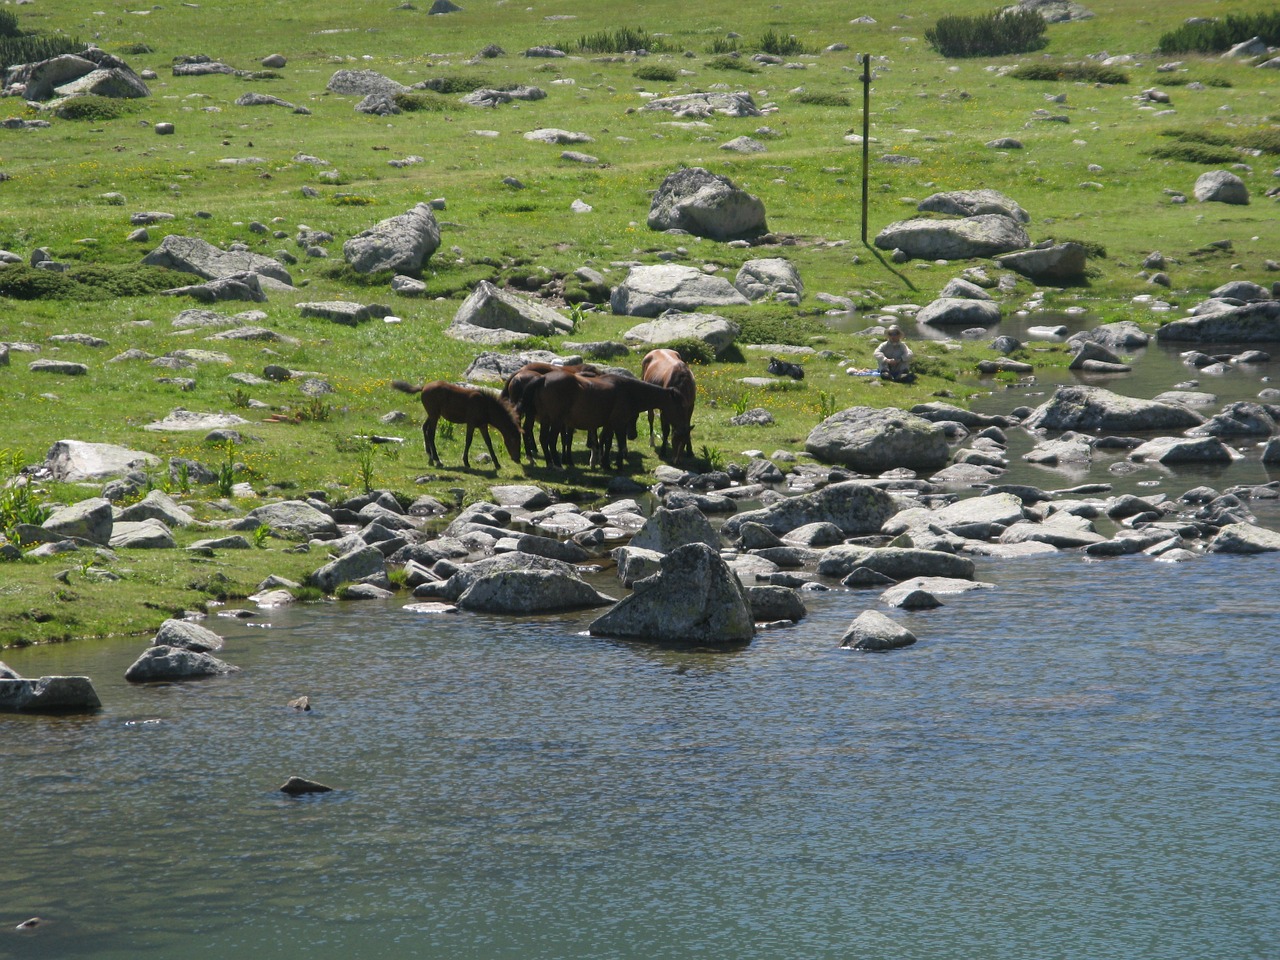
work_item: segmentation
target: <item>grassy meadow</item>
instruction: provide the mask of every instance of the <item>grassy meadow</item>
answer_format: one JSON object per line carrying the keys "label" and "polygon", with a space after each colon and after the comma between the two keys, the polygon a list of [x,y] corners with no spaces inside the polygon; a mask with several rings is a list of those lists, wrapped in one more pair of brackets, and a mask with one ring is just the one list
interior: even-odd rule
{"label": "grassy meadow", "polygon": [[[1095,251],[1087,285],[1048,292],[1047,307],[1083,306],[1106,318],[1157,322],[1130,299],[1153,291],[1186,306],[1229,278],[1271,282],[1263,262],[1280,256],[1276,204],[1264,195],[1280,156],[1242,152],[1229,144],[1280,142],[1275,72],[1215,57],[1156,54],[1159,37],[1188,18],[1258,11],[1244,0],[1091,3],[1093,20],[1048,26],[1046,48],[1020,57],[947,60],[928,47],[923,34],[951,5],[935,0],[911,6],[814,0],[802,4],[674,3],[460,0],[462,11],[429,17],[428,4],[219,0],[149,5],[43,0],[11,9],[23,30],[81,38],[157,74],[148,99],[121,102],[120,116],[63,120],[11,100],[0,102],[5,116],[50,119],[49,128],[0,130],[0,247],[25,258],[42,246],[86,279],[39,298],[0,266],[0,342],[38,346],[35,354],[13,347],[0,376],[5,464],[37,464],[60,438],[107,442],[234,467],[260,498],[324,489],[336,500],[370,486],[450,500],[486,498],[490,483],[539,482],[586,500],[602,496],[608,477],[592,471],[563,475],[503,461],[499,469],[460,470],[462,432],[439,443],[449,469],[427,469],[416,410],[388,382],[459,378],[479,349],[442,335],[467,292],[481,279],[553,293],[576,268],[589,265],[619,283],[629,262],[711,264],[730,280],[746,259],[781,256],[794,261],[806,286],[801,306],[764,305],[725,311],[745,327],[739,353],[699,368],[694,445],[706,464],[735,459],[743,449],[798,449],[823,414],[855,404],[908,406],[942,395],[957,403],[992,385],[971,372],[985,345],[919,343],[921,378],[909,388],[844,375],[845,366],[870,367],[874,340],[828,326],[818,292],[853,298],[868,327],[883,304],[926,303],[968,264],[895,263],[861,244],[861,149],[844,138],[861,130],[860,52],[873,55],[869,237],[936,191],[989,187],[1008,193],[1031,214],[1031,239],[1083,240]],[[99,583],[81,561],[14,562],[0,567],[0,644],[147,630],[173,611],[248,592],[269,571],[299,577],[320,562],[268,544],[245,560],[192,561],[134,551],[119,560],[120,583]],[[294,256],[295,294],[271,293],[268,304],[218,304],[226,314],[261,307],[266,325],[298,343],[210,342],[169,322],[193,301],[140,291],[130,271],[168,232]],[[745,249],[646,228],[650,193],[682,163],[726,174],[764,201],[777,243]],[[382,278],[356,277],[341,262],[341,242],[378,221],[439,197],[443,244],[423,273],[427,296],[399,298]],[[460,105],[457,94],[421,94],[421,109],[386,118],[355,113],[357,98],[325,92],[337,69],[371,69],[407,85],[438,77],[457,88],[532,84],[547,98],[489,109]],[[1249,165],[1250,206],[1170,202],[1169,189],[1189,195],[1199,173],[1230,165],[1152,156],[1157,147],[1194,142],[1210,131],[1230,158]],[[643,106],[651,97],[714,89],[749,90],[767,116],[689,124]],[[249,441],[233,451],[205,444],[199,435],[143,431],[175,407],[244,415]],[[1068,64],[1102,52],[1134,55],[1124,84],[1016,79],[1003,73],[1021,63]],[[740,377],[763,374],[766,355],[750,343],[814,345],[803,384],[778,393],[743,387]],[[342,326],[299,316],[297,302],[336,299],[386,304],[402,322]],[[260,373],[267,362],[317,373],[336,391],[311,400],[292,382],[243,389],[226,378],[233,372]],[[113,357],[133,347],[158,356],[182,349],[217,349],[229,359],[179,373]],[[578,50],[581,40],[622,28],[647,31],[663,50],[643,57]],[[589,134],[594,166],[561,159],[561,147],[524,140],[522,133],[549,126]],[[607,306],[586,311],[571,341],[618,339],[636,320],[609,315]],[[253,75],[172,76],[174,59],[202,53]],[[1148,285],[1140,265],[1153,249],[1172,259],[1170,291]],[[293,240],[302,226],[333,233],[328,258],[310,258]],[[90,367],[84,378],[30,373],[35,358],[70,359]],[[785,66],[750,61],[768,37],[795,38]],[[767,153],[731,154],[719,145],[765,126]],[[142,242],[128,240],[133,213],[173,213]],[[775,415],[771,428],[734,428],[728,418],[759,405]],[[98,489],[52,485],[38,495],[60,503],[98,494]],[[174,489],[212,519],[216,489]],[[266,93],[307,109],[235,105],[246,92]],[[660,461],[639,443],[631,471],[643,483]],[[404,446],[363,447],[355,438],[373,433],[405,437]],[[1137,98],[1150,86],[1170,93],[1172,114]],[[60,334],[90,334],[108,342],[101,348],[49,340]],[[553,60],[520,55],[534,45],[554,45],[571,55]],[[1004,302],[1011,310],[1036,288],[1023,279]],[[985,148],[996,137],[1021,139],[1022,151]],[[196,379],[189,392],[155,379],[169,375]],[[387,426],[378,418],[397,408],[411,419]],[[1065,363],[1062,353],[1035,353],[1035,363]],[[259,66],[270,53],[288,58],[282,69]],[[882,162],[886,153],[918,159],[909,166]],[[716,55],[729,44],[744,54],[736,61]],[[477,58],[492,43],[506,55]],[[1230,239],[1231,252],[1203,250]],[[556,350],[560,339],[528,342]]]}

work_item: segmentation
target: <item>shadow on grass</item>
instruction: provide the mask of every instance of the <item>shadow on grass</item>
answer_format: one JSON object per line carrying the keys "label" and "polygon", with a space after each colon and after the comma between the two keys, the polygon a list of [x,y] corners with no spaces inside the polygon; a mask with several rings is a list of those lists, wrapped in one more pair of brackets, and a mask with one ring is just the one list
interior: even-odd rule
{"label": "shadow on grass", "polygon": [[864,245],[876,258],[884,268],[896,276],[913,292],[918,292],[918,289],[905,274],[897,270],[885,257],[878,249],[868,243]]}

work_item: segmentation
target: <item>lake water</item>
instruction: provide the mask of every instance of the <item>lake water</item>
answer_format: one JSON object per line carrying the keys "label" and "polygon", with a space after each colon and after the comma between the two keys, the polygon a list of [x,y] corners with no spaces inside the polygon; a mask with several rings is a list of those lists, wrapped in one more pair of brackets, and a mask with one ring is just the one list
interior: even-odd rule
{"label": "lake water", "polygon": [[[240,674],[191,684],[132,687],[121,676],[146,643],[136,638],[4,653],[20,674],[90,674],[106,707],[91,717],[0,716],[0,787],[6,803],[6,854],[0,858],[0,958],[586,958],[791,957],[1260,959],[1280,953],[1280,659],[1280,620],[1270,591],[1280,579],[1280,556],[1215,556],[1177,565],[1136,557],[1097,562],[1065,554],[1031,560],[977,562],[995,590],[950,599],[940,610],[891,613],[921,638],[914,647],[877,656],[837,648],[850,619],[876,604],[876,592],[840,590],[806,596],[811,613],[798,627],[760,633],[748,649],[726,654],[681,653],[585,636],[592,614],[532,619],[409,614],[400,601],[311,605],[264,613],[256,623],[211,618]],[[294,773],[338,788],[328,795],[289,800],[276,789]],[[1258,465],[1236,464],[1212,480],[1222,485],[1266,479]],[[1149,474],[1172,496],[1202,480]],[[300,714],[285,703],[305,693],[316,709]],[[1035,468],[1040,486],[1075,482]],[[34,915],[45,921],[31,932],[13,928]]]}

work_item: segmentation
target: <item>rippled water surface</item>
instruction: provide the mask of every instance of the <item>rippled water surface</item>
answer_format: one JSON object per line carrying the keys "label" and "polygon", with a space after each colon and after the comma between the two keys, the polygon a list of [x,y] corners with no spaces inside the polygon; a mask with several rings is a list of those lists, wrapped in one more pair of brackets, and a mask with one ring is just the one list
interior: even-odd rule
{"label": "rippled water surface", "polygon": [[[6,660],[23,674],[91,674],[106,706],[93,718],[0,717],[0,778],[6,803],[6,855],[0,859],[0,957],[518,957],[522,958],[1041,957],[1239,958],[1276,956],[1280,917],[1278,621],[1270,591],[1280,574],[1277,557],[1217,557],[1175,566],[1132,557],[1097,564],[1066,556],[980,566],[997,589],[899,618],[922,640],[890,655],[863,655],[837,649],[845,626],[875,595],[841,590],[809,597],[811,616],[797,628],[762,633],[746,651],[716,655],[663,651],[584,636],[590,616],[536,620],[407,614],[397,602],[316,606],[271,614],[260,626],[215,620],[240,675],[183,685],[130,687],[121,674],[143,645],[139,639],[10,653]],[[290,800],[275,790],[292,773],[338,787],[326,796]],[[284,704],[305,692],[316,709],[300,714]],[[12,928],[30,915],[46,921],[29,934]]]}

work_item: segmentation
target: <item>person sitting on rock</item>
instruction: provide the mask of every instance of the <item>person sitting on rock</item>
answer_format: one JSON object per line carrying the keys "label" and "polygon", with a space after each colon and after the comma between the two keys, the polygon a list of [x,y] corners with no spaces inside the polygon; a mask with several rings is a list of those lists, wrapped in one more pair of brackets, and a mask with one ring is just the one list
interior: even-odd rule
{"label": "person sitting on rock", "polygon": [[901,328],[895,324],[889,326],[886,331],[888,340],[877,347],[874,354],[879,366],[880,378],[901,382],[908,382],[915,379],[909,367],[914,354],[903,341]]}

